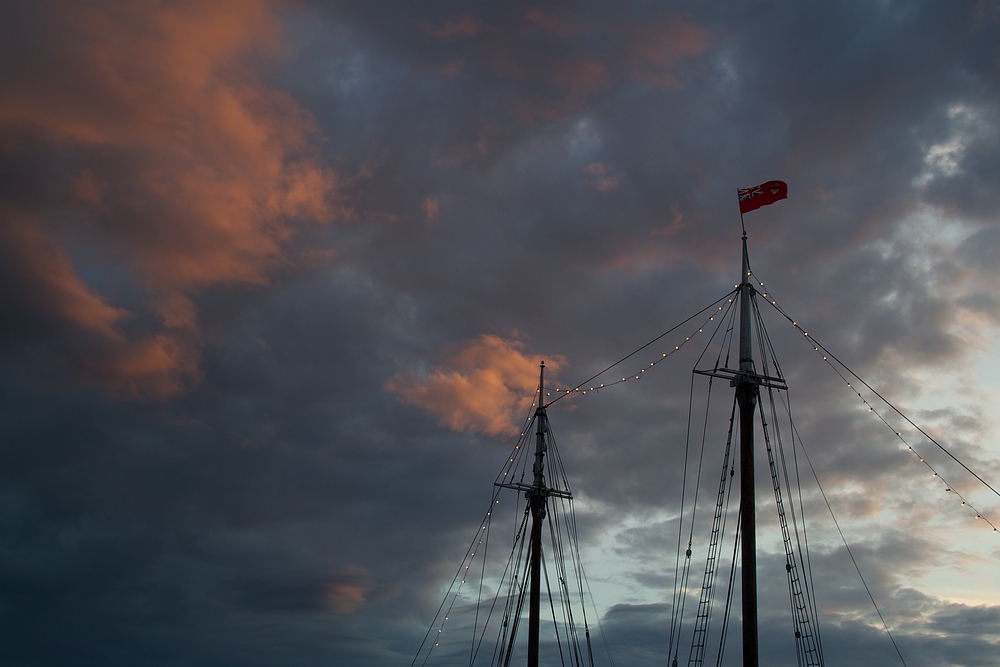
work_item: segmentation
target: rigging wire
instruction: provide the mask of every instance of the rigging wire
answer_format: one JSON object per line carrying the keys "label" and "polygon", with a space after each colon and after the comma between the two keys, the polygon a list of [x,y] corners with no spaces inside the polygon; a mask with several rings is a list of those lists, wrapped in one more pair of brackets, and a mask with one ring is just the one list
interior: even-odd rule
{"label": "rigging wire", "polygon": [[[798,493],[799,506],[803,527],[803,536],[805,559],[805,568],[808,576],[813,608],[818,611],[819,607],[816,597],[816,590],[809,547],[808,534],[802,491],[801,478],[799,472],[797,449],[795,445],[795,432],[791,412],[790,397],[786,395],[782,397],[786,407],[789,423],[789,428],[792,435],[792,445],[793,463],[795,472],[796,486]],[[823,652],[822,636],[819,624],[816,625],[816,635],[821,653]]]}
{"label": "rigging wire", "polygon": [[[712,303],[625,356],[594,375],[573,387],[562,392],[555,398],[544,406],[548,407],[557,402],[566,396],[579,391],[583,387],[587,386],[591,382],[635,355],[709,310],[724,300],[735,294],[738,290],[732,290]],[[669,353],[664,353],[660,360],[649,365],[653,366],[665,357],[680,349],[682,343]],[[592,391],[603,387],[591,387]],[[607,385],[618,384],[618,381]],[[620,382],[627,381],[624,377]]]}
{"label": "rigging wire", "polygon": [[732,604],[734,597],[736,567],[739,556],[740,538],[740,521],[737,522],[735,533],[728,588],[718,653],[716,667],[721,667],[727,641],[731,616]]}
{"label": "rigging wire", "polygon": [[[526,443],[538,413],[537,404],[533,402],[534,411],[526,418],[524,428],[496,477],[490,508],[444,596],[411,665],[426,666],[436,646],[441,646],[445,623],[460,613],[472,619],[472,643],[466,655],[472,667],[481,655],[488,634],[496,631],[490,664],[495,667],[511,664],[515,651],[515,643],[528,590],[528,576],[532,546],[528,544],[527,532],[531,516],[529,504],[518,491],[514,505],[515,517],[520,510],[520,521],[515,521],[511,550],[502,567],[487,566],[486,556],[491,553],[490,540],[495,509],[500,502],[500,492],[520,477],[522,481],[532,458]],[[565,498],[555,492],[571,493],[568,477],[554,433],[549,424],[545,431],[548,437],[546,487],[553,495],[548,496],[548,520],[552,551],[547,553],[539,544],[540,555],[553,559],[557,584],[554,592],[546,558],[542,559],[557,646],[563,666],[582,667],[595,666],[586,606],[588,594],[591,606],[597,611],[583,567],[572,497]],[[475,572],[480,577],[475,603],[460,605],[463,584]],[[586,654],[573,605],[573,598],[578,591],[586,643]],[[491,601],[485,594],[487,574],[499,573],[500,580]],[[615,667],[599,612],[597,620],[609,663]],[[478,571],[472,569],[473,559],[478,556],[484,560]],[[566,564],[567,555],[571,560],[572,578]],[[572,580],[577,589],[571,594],[569,584]],[[500,609],[503,617],[494,622]],[[477,585],[473,578],[468,585]]]}
{"label": "rigging wire", "polygon": [[[632,352],[585,381],[568,390],[556,389],[558,395],[550,403],[545,403],[546,392],[542,387],[537,396],[537,404],[533,401],[520,436],[505,465],[497,477],[497,483],[510,482],[519,475],[522,482],[526,473],[530,456],[525,445],[536,415],[537,407],[548,407],[568,395],[579,392],[583,387],[714,307],[719,311],[725,310],[725,306],[716,306],[724,299],[729,299],[729,310],[722,315],[699,358],[700,363],[724,323],[729,321],[722,338],[722,343],[715,361],[715,369],[719,369],[722,353],[726,350],[726,361],[723,367],[728,366],[730,351],[734,340],[735,302],[734,295],[738,292],[737,288]],[[494,649],[494,664],[509,664],[512,657],[513,644],[526,592],[527,571],[529,559],[523,559],[526,541],[522,539],[529,515],[529,506],[525,504],[523,517],[519,528],[515,529],[513,548],[504,571],[515,573],[508,580],[505,596],[499,588],[487,615],[477,644],[474,625],[473,645],[470,655],[470,665],[475,661],[498,600],[505,597],[505,610],[503,623],[498,632],[497,643]],[[579,667],[581,659],[578,634],[570,606],[570,595],[567,587],[564,557],[565,553],[560,534],[563,528],[569,536],[575,551],[572,555],[581,603],[585,601],[583,589],[585,584],[593,606],[593,594],[584,573],[572,503],[569,499],[569,512],[556,511],[556,505],[561,503],[551,503],[550,534],[553,545],[553,552],[564,558],[557,563],[557,575],[561,585],[558,595],[564,603],[563,620],[566,638],[574,637],[577,641],[572,644],[574,650],[572,656]],[[686,555],[685,575],[682,575],[680,589],[676,572],[680,557],[681,536],[684,532],[684,506],[687,493],[687,476],[691,430],[690,409],[693,405],[693,376],[689,404],[688,431],[682,489],[681,514],[678,527],[678,549],[675,558],[674,603],[672,610],[670,642],[675,664],[677,656],[676,647],[683,618],[684,603],[690,571],[690,560],[698,492],[704,459],[708,408],[706,405],[706,423],[703,427],[702,444],[694,493],[695,501],[692,513]],[[762,293],[771,305],[813,344],[814,350],[820,353],[831,368],[853,389],[850,381],[840,369],[844,371],[882,401],[899,416],[946,454],[966,471],[996,495],[1000,496],[998,491],[886,399],[838,358],[801,328],[767,293]],[[489,545],[489,526],[493,509],[499,502],[499,488],[491,497],[491,510],[487,514],[482,527],[470,546],[423,640],[411,665],[415,665],[450,596],[451,602],[438,631],[439,638],[461,592],[461,585],[452,597],[451,593],[455,588],[455,583],[464,572],[469,570],[472,559],[476,556],[475,547],[481,546],[483,562],[476,613],[476,625],[478,625],[483,586],[482,578],[486,571],[486,556]],[[816,612],[815,590],[808,546],[808,536],[805,531],[801,484],[798,484],[799,513],[803,522],[802,542],[799,540],[798,525],[794,502],[791,506],[792,523],[798,549],[798,561],[808,575],[807,598],[812,617]],[[762,368],[766,376],[769,363],[773,363],[777,377],[781,378],[781,372],[770,340],[760,318],[759,307],[754,297],[752,301],[758,328],[757,338],[761,351]],[[824,491],[820,485],[820,490],[852,561],[892,643],[904,667],[906,664],[865,580]],[[793,436],[792,448],[795,477],[799,480],[799,472],[796,441],[796,437],[818,486],[819,479],[798,434],[791,416],[790,402],[785,402],[784,394],[778,391],[786,408]],[[778,422],[773,394],[769,391],[772,416],[784,485],[791,492],[788,467],[777,426]],[[557,488],[569,489],[568,479],[553,438],[550,460],[553,480],[558,479]],[[565,665],[553,598],[546,564],[545,569],[546,582],[561,659]],[[727,613],[731,607],[736,565],[735,551],[730,574],[730,589],[726,604]],[[588,655],[593,666],[593,656],[590,646],[590,634],[586,618],[586,604],[582,605]],[[728,613],[722,629],[723,634],[719,648],[719,662],[721,662],[729,626]],[[933,471],[936,478],[941,476],[902,437],[901,432],[895,431],[897,435],[918,458]],[[662,357],[649,364],[650,368],[677,351],[692,338],[692,334],[668,353],[663,353]],[[888,421],[855,389],[858,395],[871,412],[875,413],[887,427],[892,428]],[[612,666],[613,662],[599,612],[596,618]],[[978,518],[985,518],[958,491],[954,491],[942,477],[942,482],[949,486],[946,490],[957,495],[976,512]],[[429,648],[422,664],[426,664],[432,650],[439,643],[435,641]],[[716,311],[696,333],[702,333],[708,323],[715,320]],[[613,382],[590,388],[591,392],[620,382]],[[734,550],[739,547],[739,526],[737,524]],[[821,644],[819,637],[819,624],[815,624],[817,641]],[[633,375],[638,380],[647,367]],[[987,523],[997,532],[997,527],[986,518]],[[521,569],[523,563],[524,570],[520,578],[516,575]],[[710,380],[708,402],[711,396],[711,378]],[[520,496],[515,503],[516,508],[520,506]],[[830,359],[839,364],[839,368],[832,363]],[[761,405],[761,416],[763,420],[763,405]],[[622,378],[621,383],[631,378]],[[557,530],[557,525],[561,525],[562,529]],[[802,561],[803,553],[806,560]]]}
{"label": "rigging wire", "polygon": [[712,532],[707,552],[704,574],[688,663],[689,667],[693,665],[697,667],[703,664],[711,623],[711,612],[715,596],[714,582],[717,572],[719,538],[725,533],[734,474],[734,468],[731,460],[733,437],[737,405],[735,394],[731,411],[721,474],[717,492],[716,506],[712,526]]}
{"label": "rigging wire", "polygon": [[902,664],[906,667],[906,662],[895,640],[892,635],[856,560],[836,517],[831,504],[824,490],[806,449],[797,430],[793,427],[793,436],[798,438],[800,447],[819,489],[849,556],[879,617],[884,629],[890,640]]}
{"label": "rigging wire", "polygon": [[[691,417],[693,413],[692,406],[694,394],[694,377],[692,374],[689,393],[689,404],[686,431],[684,460],[682,472],[681,497],[676,548],[671,610],[671,617],[668,647],[668,660],[673,654],[673,664],[677,665],[677,651],[679,647],[679,635],[681,620],[680,614],[681,596],[685,595],[690,564],[691,552],[690,543],[686,551],[684,568],[681,572],[680,558],[683,536],[688,473],[690,453]],[[675,638],[678,642],[675,646]]]}
{"label": "rigging wire", "polygon": [[[541,561],[548,598],[550,605],[553,626],[560,657],[560,664],[565,667],[565,658],[563,652],[563,646],[559,634],[557,618],[551,589],[546,560],[542,556]],[[550,528],[551,530],[551,521]]]}
{"label": "rigging wire", "polygon": [[770,300],[771,305],[798,330],[803,333],[804,337],[809,337],[815,347],[831,358],[866,388],[881,400],[892,410],[958,464],[967,472],[1000,498],[1000,492],[976,473],[906,415],[836,356],[809,334],[778,305],[775,300]]}
{"label": "rigging wire", "polygon": [[[962,506],[968,506],[976,513],[976,519],[983,519],[992,529],[995,534],[999,531],[997,525],[979,510],[960,492],[951,484],[922,456],[909,443],[899,430],[893,427],[875,406],[871,405],[844,374],[843,370],[883,402],[891,410],[944,453],[994,494],[1000,497],[1000,492],[923,429],[824,346],[806,331],[778,305],[775,299],[764,294],[770,305],[786,319],[811,342],[813,348],[827,364],[854,392],[871,413],[875,414],[896,436],[900,441],[911,452],[932,472],[932,476],[941,479],[946,491],[955,494],[962,502]],[[837,365],[832,364],[831,360],[835,361]]]}
{"label": "rigging wire", "polygon": [[[820,625],[817,608],[814,604],[814,594],[811,590],[812,577],[803,560],[803,547],[791,491],[774,394],[781,396],[788,392],[768,383],[766,393],[770,410],[772,428],[780,465],[776,468],[763,401],[758,402],[780,525],[786,554],[786,569],[799,663],[822,666],[824,662],[822,650],[817,637]],[[770,367],[774,366],[774,376],[783,381],[783,377],[773,345],[762,318],[756,296],[756,290],[751,289],[751,304],[756,325],[757,339],[762,372],[766,376],[771,375]],[[792,533],[789,534],[782,496],[781,478],[790,501],[789,506],[792,519]],[[800,566],[808,578],[804,586],[796,570]],[[795,547],[790,543],[793,535],[795,540]],[[779,466],[783,477],[777,476]]]}
{"label": "rigging wire", "polygon": [[[813,465],[799,433],[795,425],[791,415],[790,402],[785,402],[793,441],[793,455],[796,450],[794,446],[797,438],[798,444],[804,455],[826,505],[834,521],[835,525],[855,568],[871,601],[895,650],[902,664],[906,667],[906,663],[894,638],[891,633],[885,620],[864,577],[842,530],[827,496],[819,480],[818,475]],[[833,357],[849,373],[860,381],[888,405],[922,433],[925,433],[914,424],[904,415],[890,403],[880,395],[865,382],[838,359],[819,344],[815,339],[811,339],[817,352],[821,347],[826,354],[823,360],[828,361],[827,357]],[[764,330],[758,333],[758,338],[762,353],[762,357],[764,360],[765,365],[767,356],[764,352],[764,348],[765,344],[772,354],[770,358],[774,362],[778,376],[781,377],[780,371],[777,366],[777,361],[773,356],[773,349],[769,337],[767,337],[766,331],[760,323],[759,330]],[[809,337],[809,334],[802,329],[794,320],[787,315],[781,307],[777,305],[776,300],[770,297],[769,302],[772,306],[795,326],[802,333],[804,337]],[[761,323],[760,317],[759,308],[754,298],[754,305],[757,315],[756,321]],[[812,575],[811,562],[807,568],[810,581],[812,584]],[[847,381],[835,366],[830,364],[846,383]],[[799,494],[800,508],[802,507],[801,490],[801,485],[799,485]],[[784,472],[787,486],[787,467],[783,465]],[[771,404],[773,413],[775,408],[772,395]],[[773,416],[775,420],[775,425],[777,424],[776,417],[776,412]],[[796,476],[798,468],[796,456]],[[812,599],[814,610],[814,591]],[[763,293],[764,298],[768,297],[767,293]],[[945,449],[941,445],[935,442],[940,448]],[[869,411],[875,411],[869,405]],[[888,426],[890,425],[883,419],[882,421]],[[808,558],[808,549],[806,546],[807,560]],[[762,287],[763,287],[763,282],[758,281]],[[817,623],[817,636],[819,627]],[[780,396],[783,392],[778,392]],[[897,436],[901,435],[897,431]],[[800,552],[800,562],[801,560],[801,550]],[[962,464],[956,458],[955,460]],[[784,458],[782,452],[782,460]],[[794,513],[793,515],[793,523],[794,521]],[[810,586],[814,590],[814,586]]]}
{"label": "rigging wire", "polygon": [[[690,573],[694,527],[696,519],[697,503],[706,442],[708,416],[710,409],[713,384],[710,377],[706,398],[705,419],[702,429],[702,440],[698,471],[691,511],[690,531],[683,568],[678,567],[684,527],[691,431],[691,417],[693,413],[693,403],[695,374],[692,372],[689,394],[688,413],[685,442],[685,457],[678,528],[677,550],[675,556],[674,587],[672,596],[670,638],[668,644],[668,657],[673,655],[672,666],[677,664],[680,641],[680,629],[683,623]],[[728,317],[729,323],[723,337],[724,342],[732,331],[732,322],[736,311],[731,293],[722,298],[728,298],[728,311],[723,314],[710,336],[696,363],[703,359],[711,344]],[[719,349],[715,365],[717,369],[724,346]],[[713,307],[720,299],[707,308]],[[713,315],[709,321],[715,320]]]}

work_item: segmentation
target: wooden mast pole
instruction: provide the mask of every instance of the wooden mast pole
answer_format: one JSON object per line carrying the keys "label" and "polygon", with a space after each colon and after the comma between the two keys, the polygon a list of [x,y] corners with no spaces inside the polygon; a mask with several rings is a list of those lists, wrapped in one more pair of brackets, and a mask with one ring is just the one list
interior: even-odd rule
{"label": "wooden mast pole", "polygon": [[751,286],[746,234],[745,229],[743,235],[742,279],[740,287],[740,371],[735,381],[736,395],[740,416],[740,463],[741,487],[740,520],[742,572],[742,623],[743,667],[759,667],[756,559],[755,499],[754,470],[754,415],[759,389],[753,360],[751,330],[751,296],[754,290]]}
{"label": "wooden mast pole", "polygon": [[536,444],[532,486],[526,493],[530,506],[532,521],[529,549],[530,565],[529,616],[527,659],[527,667],[538,667],[539,659],[539,632],[541,553],[541,531],[546,512],[546,499],[544,473],[544,456],[547,449],[545,438],[547,427],[547,418],[544,401],[544,361],[540,366],[538,406],[535,413],[536,425]]}

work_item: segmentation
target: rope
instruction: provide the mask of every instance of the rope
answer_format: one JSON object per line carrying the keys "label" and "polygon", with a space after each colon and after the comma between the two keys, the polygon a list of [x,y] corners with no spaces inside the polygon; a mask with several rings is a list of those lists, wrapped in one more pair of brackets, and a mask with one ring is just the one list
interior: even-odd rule
{"label": "rope", "polygon": [[[976,519],[983,519],[992,529],[994,533],[998,533],[998,527],[970,502],[962,493],[958,491],[921,455],[909,443],[899,430],[893,427],[888,421],[853,385],[840,368],[862,385],[900,417],[994,494],[1000,497],[1000,492],[959,459],[876,390],[835,355],[806,331],[778,305],[773,297],[768,297],[768,303],[784,317],[811,342],[813,348],[827,364],[854,392],[871,413],[875,414],[886,427],[893,431],[902,444],[920,460],[932,473],[933,477],[940,478],[947,492],[957,495],[962,502],[962,506],[968,506],[976,513]],[[839,369],[831,360],[840,366]]]}
{"label": "rope", "polygon": [[799,443],[811,471],[840,536],[868,595],[897,654],[902,664],[906,667],[906,663],[895,640],[892,635],[863,575],[837,519],[827,496],[820,482],[814,467],[797,431],[793,430],[794,435],[799,438]]}
{"label": "rope", "polygon": [[[599,372],[570,389],[563,391],[557,389],[559,395],[543,407],[547,407],[588,385],[594,380],[658,341],[714,307],[719,303],[735,294],[737,290],[733,290],[684,320],[620,359]],[[663,353],[662,357],[649,365],[653,366],[680,349],[691,337],[689,337],[669,353]],[[602,388],[627,381],[627,377],[622,380],[597,386],[591,386],[589,391],[595,391]],[[644,368],[636,375],[635,380],[640,378]],[[722,306],[717,308],[722,311]],[[707,321],[713,320],[714,316]]]}

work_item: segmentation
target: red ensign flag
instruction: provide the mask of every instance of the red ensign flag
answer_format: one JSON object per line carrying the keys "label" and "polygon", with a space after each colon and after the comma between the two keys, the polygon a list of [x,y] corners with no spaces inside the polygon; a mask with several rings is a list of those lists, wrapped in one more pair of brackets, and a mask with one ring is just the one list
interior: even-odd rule
{"label": "red ensign flag", "polygon": [[753,188],[739,189],[738,193],[740,209],[741,214],[755,210],[763,206],[771,204],[781,199],[787,198],[787,183],[780,181],[769,181]]}

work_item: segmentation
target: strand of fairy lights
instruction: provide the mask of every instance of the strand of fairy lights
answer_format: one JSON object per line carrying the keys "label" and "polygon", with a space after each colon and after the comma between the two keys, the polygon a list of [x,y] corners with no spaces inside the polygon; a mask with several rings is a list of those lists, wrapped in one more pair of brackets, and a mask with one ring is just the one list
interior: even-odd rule
{"label": "strand of fairy lights", "polygon": [[[443,634],[445,626],[450,619],[453,608],[461,594],[462,587],[466,582],[466,574],[470,569],[476,557],[476,551],[474,547],[482,547],[482,534],[489,527],[493,511],[499,503],[499,488],[492,498],[491,510],[486,513],[481,523],[481,528],[477,533],[476,545],[471,545],[452,583],[461,575],[461,579],[434,637],[434,641],[428,649],[421,666],[425,665],[435,647],[438,647]],[[502,476],[498,476],[498,481],[507,478],[510,473],[514,471],[514,466],[528,429],[535,416],[535,410],[531,409],[526,419],[526,426],[502,470]],[[519,531],[514,541],[519,540],[521,536]]]}
{"label": "strand of fairy lights", "polygon": [[[429,647],[427,652],[421,665],[425,665],[435,647],[438,647],[444,631],[444,627],[450,619],[453,608],[461,594],[462,587],[466,582],[466,575],[475,560],[476,551],[470,546],[470,550],[460,566],[459,573],[462,577],[442,620],[436,631],[433,644]],[[480,529],[477,534],[477,546],[482,546],[482,533],[487,529],[492,513],[492,506],[491,510],[486,513]],[[493,506],[501,502],[494,495]]]}
{"label": "strand of fairy lights", "polygon": [[[829,352],[823,345],[819,343],[779,306],[774,299],[763,291],[762,294],[776,310],[790,322],[795,329],[802,333],[804,338],[810,338],[813,349],[822,359],[845,383],[859,398],[868,412],[877,416],[882,423],[893,432],[899,441],[932,473],[932,477],[940,479],[944,486],[946,492],[956,495],[961,501],[961,507],[968,507],[976,513],[975,518],[984,520],[992,529],[994,533],[998,532],[998,527],[970,502],[962,493],[958,491],[911,445],[903,434],[888,422],[885,416],[870,403],[841,371],[829,358]],[[764,283],[758,280],[760,286],[764,288]]]}
{"label": "strand of fairy lights", "polygon": [[[588,388],[585,383],[569,389],[556,388],[554,391],[557,395],[555,401],[571,394],[585,395],[589,392],[598,392],[603,389],[622,384],[628,381],[641,379],[646,371],[678,352],[698,334],[704,333],[704,329],[709,323],[714,321],[719,312],[724,310],[725,306],[720,306],[697,329],[667,352],[662,352],[661,356],[636,372],[615,381],[593,385]],[[732,305],[734,298],[729,298],[728,303]],[[549,391],[545,396],[552,396],[553,391]],[[530,422],[531,416],[525,421]]]}

